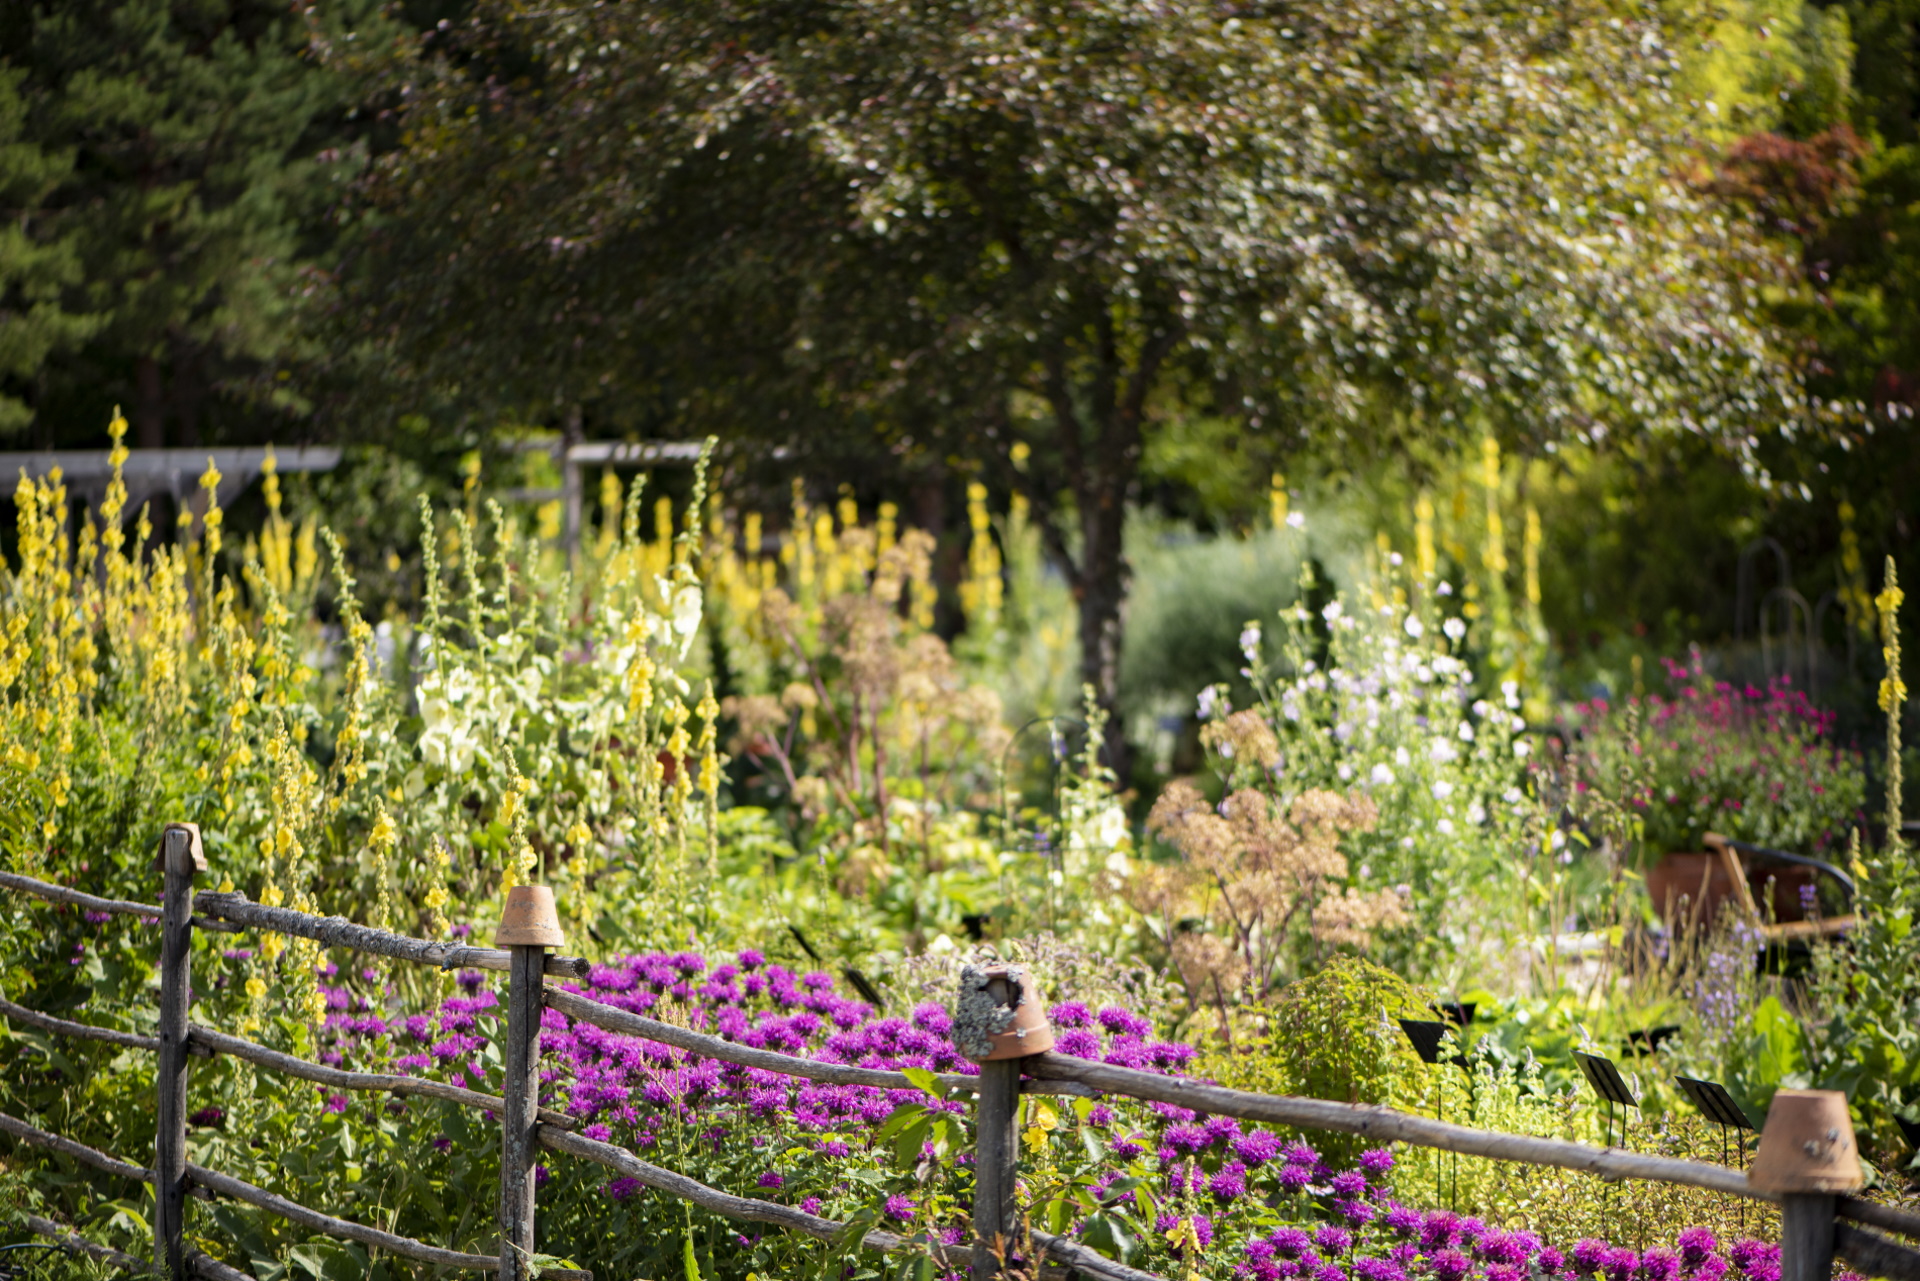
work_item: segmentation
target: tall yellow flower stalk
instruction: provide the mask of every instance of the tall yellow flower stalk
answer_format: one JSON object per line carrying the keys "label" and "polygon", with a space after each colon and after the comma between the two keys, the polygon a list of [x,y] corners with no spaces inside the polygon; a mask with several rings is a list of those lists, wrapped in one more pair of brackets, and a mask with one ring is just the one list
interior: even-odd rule
{"label": "tall yellow flower stalk", "polygon": [[1850,502],[1842,499],[1837,508],[1840,525],[1840,548],[1841,570],[1838,594],[1849,624],[1862,639],[1870,640],[1875,630],[1875,604],[1868,585],[1855,524],[1857,512]]}
{"label": "tall yellow flower stalk", "polygon": [[501,799],[496,815],[496,821],[509,827],[508,850],[500,891],[502,898],[517,885],[530,883],[536,860],[528,835],[528,816],[525,800],[533,785],[516,768]]}
{"label": "tall yellow flower stalk", "polygon": [[362,615],[355,591],[356,581],[350,571],[344,550],[331,529],[322,532],[333,561],[338,594],[337,604],[347,635],[347,653],[344,668],[345,718],[335,737],[334,779],[327,800],[329,815],[338,814],[352,791],[365,779],[367,773],[365,737],[368,732],[374,681],[373,631]]}
{"label": "tall yellow flower stalk", "polygon": [[969,483],[967,490],[970,537],[965,575],[959,589],[963,610],[969,623],[990,631],[1000,622],[1003,596],[1002,557],[992,531],[985,486],[977,481]]}
{"label": "tall yellow flower stalk", "polygon": [[1902,675],[1898,612],[1905,597],[1897,582],[1897,570],[1893,557],[1888,555],[1885,562],[1885,586],[1874,602],[1879,616],[1886,673],[1878,689],[1878,705],[1887,718],[1886,763],[1886,817],[1888,849],[1897,858],[1905,849],[1902,825],[1901,716],[1907,694]]}
{"label": "tall yellow flower stalk", "polygon": [[1429,494],[1424,490],[1417,496],[1414,509],[1415,517],[1415,566],[1422,586],[1430,586],[1437,573],[1437,558],[1434,534],[1435,509]]}
{"label": "tall yellow flower stalk", "polygon": [[1501,478],[1500,450],[1497,442],[1491,435],[1482,439],[1481,481],[1485,492],[1485,531],[1483,562],[1490,575],[1498,576],[1507,573],[1508,564],[1505,546],[1505,534],[1500,502]]}
{"label": "tall yellow flower stalk", "polygon": [[706,854],[702,892],[710,903],[719,886],[718,847],[719,794],[723,761],[717,745],[720,709],[710,680],[704,683],[702,696],[695,710],[701,721],[701,730],[697,745],[699,768],[697,783],[702,798],[702,815],[706,837]]}

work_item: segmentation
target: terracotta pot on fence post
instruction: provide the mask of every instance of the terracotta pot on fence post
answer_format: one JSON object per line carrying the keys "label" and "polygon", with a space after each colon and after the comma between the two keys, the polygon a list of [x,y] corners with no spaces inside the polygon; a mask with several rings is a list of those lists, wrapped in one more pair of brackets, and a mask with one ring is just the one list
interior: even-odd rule
{"label": "terracotta pot on fence post", "polygon": [[1839,1091],[1780,1090],[1772,1100],[1748,1180],[1754,1190],[1780,1196],[1782,1205],[1781,1254],[1782,1281],[1828,1281],[1835,1252],[1835,1198],[1861,1189],[1864,1181],[1845,1095]]}
{"label": "terracotta pot on fence post", "polygon": [[1050,1050],[1055,1041],[1039,999],[1020,966],[994,965],[981,968],[964,968],[953,1020],[952,1040],[961,1054],[981,1065],[976,1115],[975,1190],[972,1218],[974,1240],[970,1272],[971,1281],[1001,1277],[1016,1244],[1019,1216],[1014,1194],[1018,1163],[1018,1114],[1021,1059]]}
{"label": "terracotta pot on fence post", "polygon": [[532,1275],[530,1261],[535,1249],[535,1166],[538,1143],[536,1133],[539,1081],[537,1064],[545,949],[564,945],[553,893],[550,887],[522,885],[510,889],[494,944],[510,951],[507,1042],[503,1048],[504,1076],[499,1217],[500,1241],[500,1281],[524,1281]]}

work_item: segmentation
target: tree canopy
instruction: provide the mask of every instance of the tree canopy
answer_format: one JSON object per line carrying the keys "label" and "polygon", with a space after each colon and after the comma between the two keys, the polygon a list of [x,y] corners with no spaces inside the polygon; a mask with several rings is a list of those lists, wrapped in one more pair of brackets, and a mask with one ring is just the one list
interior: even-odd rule
{"label": "tree canopy", "polygon": [[[1084,676],[1112,691],[1126,577],[1119,536],[1155,405],[1171,400],[1239,417],[1280,457],[1304,441],[1382,421],[1544,443],[1648,428],[1691,431],[1740,444],[1808,420],[1793,361],[1756,309],[1782,262],[1690,169],[1689,112],[1669,91],[1677,67],[1656,14],[1598,0],[1539,10],[1468,0],[1412,6],[1380,0],[1204,7],[1030,0],[824,0],[798,5],[736,0],[542,11],[485,3],[405,72],[407,142],[379,176],[385,247],[366,261],[366,299],[394,359],[422,371],[445,359],[522,406],[605,394],[652,396],[687,430],[720,426],[808,439],[849,430],[874,434],[898,455],[958,463],[1028,492],[1081,601]],[[534,327],[552,335],[536,358],[508,351]]]}

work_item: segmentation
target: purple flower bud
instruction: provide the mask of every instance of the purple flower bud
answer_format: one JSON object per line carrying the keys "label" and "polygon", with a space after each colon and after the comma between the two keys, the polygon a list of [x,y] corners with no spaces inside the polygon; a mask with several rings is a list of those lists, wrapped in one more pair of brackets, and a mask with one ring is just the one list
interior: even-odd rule
{"label": "purple flower bud", "polygon": [[1276,1230],[1268,1238],[1275,1250],[1282,1258],[1297,1259],[1307,1252],[1311,1244],[1311,1239],[1305,1231],[1298,1228],[1289,1227]]}
{"label": "purple flower bud", "polygon": [[1409,1208],[1390,1202],[1382,1221],[1387,1228],[1403,1238],[1411,1237],[1419,1233],[1422,1223],[1421,1214]]}
{"label": "purple flower bud", "polygon": [[1235,1118],[1224,1116],[1209,1117],[1202,1125],[1209,1142],[1217,1143],[1229,1140],[1240,1134],[1240,1124]]}
{"label": "purple flower bud", "polygon": [[1322,1252],[1329,1255],[1343,1254],[1351,1247],[1353,1238],[1350,1232],[1345,1229],[1329,1224],[1317,1228],[1313,1234],[1313,1240],[1316,1247]]}
{"label": "purple flower bud", "polygon": [[1680,1270],[1680,1258],[1675,1252],[1661,1248],[1654,1248],[1646,1251],[1640,1261],[1640,1271],[1643,1281],[1677,1281]]}
{"label": "purple flower bud", "polygon": [[1215,1197],[1228,1202],[1238,1199],[1246,1194],[1245,1166],[1238,1162],[1229,1162],[1214,1175],[1207,1185],[1208,1189]]}
{"label": "purple flower bud", "polygon": [[1708,1258],[1717,1252],[1718,1242],[1711,1230],[1701,1225],[1684,1229],[1679,1235],[1677,1241],[1679,1257],[1682,1266],[1689,1271],[1699,1268]]}
{"label": "purple flower bud", "polygon": [[1350,1199],[1338,1199],[1333,1202],[1333,1209],[1350,1227],[1359,1228],[1372,1221],[1376,1213],[1375,1208],[1364,1200]]}
{"label": "purple flower bud", "polygon": [[1089,1027],[1093,1022],[1093,1017],[1085,1004],[1071,1001],[1055,1004],[1048,1009],[1048,1021],[1056,1028],[1078,1029]]}
{"label": "purple flower bud", "polygon": [[1256,1168],[1278,1157],[1281,1146],[1278,1136],[1269,1131],[1253,1131],[1235,1139],[1232,1146],[1237,1157],[1249,1167]]}
{"label": "purple flower bud", "polygon": [[1403,1269],[1395,1263],[1383,1258],[1366,1257],[1359,1260],[1355,1268],[1355,1281],[1407,1281]]}
{"label": "purple flower bud", "polygon": [[1343,1171],[1332,1178],[1330,1182],[1331,1189],[1335,1195],[1345,1198],[1357,1198],[1365,1195],[1367,1188],[1367,1180],[1360,1171]]}
{"label": "purple flower bud", "polygon": [[1632,1281],[1640,1265],[1640,1256],[1633,1250],[1623,1247],[1617,1247],[1608,1252],[1602,1265],[1609,1281]]}
{"label": "purple flower bud", "polygon": [[1385,1148],[1377,1148],[1364,1151],[1359,1158],[1359,1164],[1362,1171],[1371,1178],[1376,1179],[1390,1171],[1394,1166],[1395,1160],[1390,1150]]}
{"label": "purple flower bud", "polygon": [[1604,1264],[1610,1247],[1603,1241],[1591,1238],[1587,1238],[1576,1242],[1572,1252],[1573,1269],[1582,1276],[1594,1275]]}

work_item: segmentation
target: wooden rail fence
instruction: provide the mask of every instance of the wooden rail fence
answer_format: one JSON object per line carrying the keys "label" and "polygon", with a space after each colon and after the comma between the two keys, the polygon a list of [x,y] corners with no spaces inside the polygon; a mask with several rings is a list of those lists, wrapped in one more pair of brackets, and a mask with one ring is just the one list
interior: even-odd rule
{"label": "wooden rail fence", "polygon": [[[588,1161],[730,1219],[766,1224],[826,1241],[844,1241],[848,1225],[776,1203],[727,1193],[578,1133],[574,1119],[538,1106],[538,1031],[544,1006],[610,1032],[654,1041],[712,1059],[823,1083],[918,1090],[904,1073],[819,1062],[750,1047],[610,1007],[545,981],[585,978],[590,963],[533,946],[499,949],[430,942],[251,901],[236,893],[193,892],[193,877],[204,869],[197,829],[174,823],[161,837],[164,898],[159,906],[103,898],[2,871],[0,887],[56,903],[158,921],[162,926],[159,1034],[149,1037],[55,1017],[0,998],[0,1017],[49,1034],[112,1044],[158,1055],[154,1164],[142,1167],[0,1112],[0,1132],[115,1176],[155,1186],[152,1263],[86,1241],[54,1222],[30,1216],[28,1227],[75,1253],[173,1278],[252,1281],[247,1273],[189,1247],[185,1224],[188,1198],[231,1197],[323,1234],[442,1268],[499,1273],[503,1281],[525,1281],[536,1245],[534,1163],[540,1148]],[[1603,1178],[1657,1181],[1786,1205],[1782,1281],[1826,1281],[1836,1255],[1869,1275],[1920,1281],[1920,1253],[1873,1229],[1920,1238],[1920,1215],[1846,1196],[1775,1197],[1752,1188],[1743,1172],[1716,1165],[1466,1127],[1376,1107],[1246,1092],[1047,1052],[981,1066],[981,1074],[938,1077],[942,1090],[977,1095],[973,1242],[964,1248],[880,1230],[865,1231],[861,1244],[880,1251],[929,1254],[946,1267],[967,1267],[975,1281],[1002,1276],[1023,1241],[1053,1264],[1096,1281],[1163,1281],[1025,1223],[1013,1198],[1019,1150],[1011,1132],[1020,1094],[1121,1095],[1250,1121],[1343,1133],[1499,1160],[1587,1172]],[[332,1216],[185,1159],[191,1061],[226,1054],[282,1074],[334,1088],[443,1100],[500,1118],[502,1155],[498,1254],[455,1251]],[[261,929],[436,968],[469,967],[509,976],[502,1096],[403,1075],[349,1071],[307,1061],[189,1021],[192,931],[197,929],[226,933]],[[542,1275],[588,1277],[545,1268]]]}

